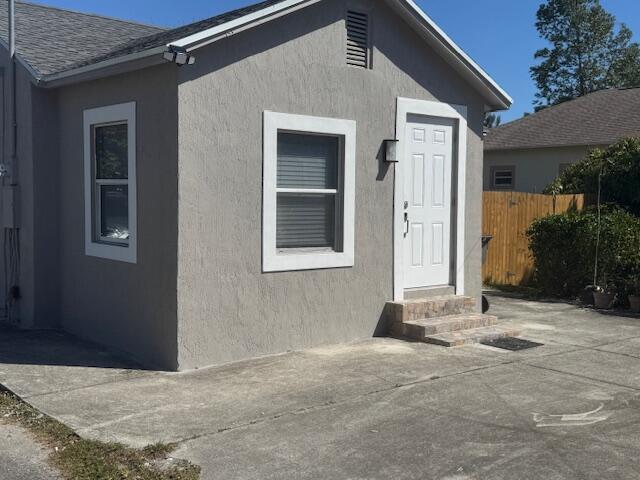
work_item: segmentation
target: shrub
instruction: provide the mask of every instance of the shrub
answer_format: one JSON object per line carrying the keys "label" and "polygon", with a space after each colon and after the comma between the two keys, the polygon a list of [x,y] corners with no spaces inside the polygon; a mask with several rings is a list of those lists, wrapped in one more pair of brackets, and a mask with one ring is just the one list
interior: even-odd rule
{"label": "shrub", "polygon": [[601,167],[603,172],[601,190],[603,202],[616,204],[635,215],[640,215],[640,138],[627,138],[603,150],[599,149],[593,151],[583,160],[570,166],[561,174],[559,178],[546,188],[545,193],[566,194],[582,193],[596,195],[598,190],[598,178]]}
{"label": "shrub", "polygon": [[[597,239],[597,211],[589,210],[584,212],[553,215],[536,220],[527,232],[535,265],[534,279],[540,289],[546,294],[564,297],[576,296],[584,287],[593,283],[594,264]],[[623,297],[634,288],[634,283],[640,273],[640,218],[618,209],[607,207],[602,211],[598,274],[597,283],[603,286],[613,286]]]}

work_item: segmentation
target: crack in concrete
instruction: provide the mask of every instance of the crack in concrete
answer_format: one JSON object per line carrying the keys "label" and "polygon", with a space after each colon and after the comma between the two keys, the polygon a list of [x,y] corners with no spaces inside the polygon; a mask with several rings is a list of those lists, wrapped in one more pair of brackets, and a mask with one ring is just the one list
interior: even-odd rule
{"label": "crack in concrete", "polygon": [[158,376],[158,372],[150,372],[148,373],[144,373],[133,375],[129,378],[115,379],[71,388],[67,389],[61,389],[28,395],[19,395],[24,400],[31,398],[35,398],[63,393],[68,393],[85,389],[117,383],[124,383],[144,378],[148,378],[154,376]]}
{"label": "crack in concrete", "polygon": [[[288,415],[296,415],[308,413],[351,402],[363,398],[380,393],[390,392],[395,390],[428,383],[434,381],[447,379],[458,376],[510,365],[516,365],[520,364],[561,374],[572,376],[586,380],[603,383],[635,391],[640,389],[579,375],[534,365],[528,363],[532,359],[515,359],[491,364],[440,376],[433,376],[408,382],[396,383],[389,387],[378,389],[343,399],[339,401],[330,401],[290,411],[282,412],[270,416],[255,419],[245,422],[233,424],[218,429],[214,431],[196,435],[175,442],[179,444],[206,437],[214,436],[223,433],[279,419]],[[599,351],[592,347],[587,347],[575,345],[566,345],[577,347],[574,349],[542,355],[536,358],[546,358],[588,350]],[[386,379],[377,377],[388,383],[393,383]],[[607,352],[615,355],[615,352]],[[611,342],[610,344],[619,342]]]}
{"label": "crack in concrete", "polygon": [[[524,360],[512,360],[508,361],[495,363],[448,374],[440,375],[433,375],[427,378],[423,378],[408,382],[395,383],[385,379],[380,379],[392,385],[390,387],[378,389],[345,398],[341,400],[331,400],[323,403],[289,411],[281,412],[269,416],[258,418],[244,422],[232,424],[228,426],[219,428],[215,431],[199,434],[176,441],[175,443],[180,444],[201,438],[213,436],[246,427],[260,424],[281,418],[290,415],[296,415],[308,413],[325,409],[329,407],[346,404],[375,394],[391,392],[397,390],[423,384],[430,382],[447,379],[476,372],[514,364],[526,364]],[[558,352],[540,357],[549,357],[558,355],[562,353],[568,353],[580,350],[570,350],[572,351]]]}
{"label": "crack in concrete", "polygon": [[[204,433],[176,440],[175,443],[180,444],[201,438],[215,435],[275,420],[290,415],[300,415],[355,401],[373,395],[410,387],[427,383],[505,366],[523,364],[527,366],[595,382],[599,382],[635,391],[640,391],[640,389],[630,386],[542,366],[529,363],[535,360],[589,350],[600,352],[637,358],[623,353],[613,352],[598,349],[603,347],[626,341],[640,338],[640,336],[636,336],[592,346],[577,345],[557,342],[556,345],[564,347],[575,347],[571,349],[542,355],[532,358],[512,359],[489,364],[442,375],[434,375],[406,382],[397,382],[374,374],[372,375],[390,386],[347,397],[340,400],[329,400],[319,404],[302,407],[297,409],[280,412],[268,416],[255,418],[244,422],[237,422],[218,428],[214,431]],[[90,385],[21,397],[26,400],[55,394],[71,392],[104,385],[146,379],[158,373],[154,372],[147,372],[124,379],[115,379]],[[84,432],[150,413],[147,411],[111,421],[84,427],[79,430]],[[160,407],[151,411],[161,410],[167,407]]]}

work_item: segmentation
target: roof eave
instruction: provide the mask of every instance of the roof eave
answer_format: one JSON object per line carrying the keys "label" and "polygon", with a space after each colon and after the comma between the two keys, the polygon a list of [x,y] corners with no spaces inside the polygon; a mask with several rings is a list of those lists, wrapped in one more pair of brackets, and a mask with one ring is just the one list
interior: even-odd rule
{"label": "roof eave", "polygon": [[[485,100],[487,111],[504,110],[510,108],[513,102],[512,98],[475,62],[412,0],[386,0],[408,21],[420,32],[429,45],[453,65],[456,70],[480,92]],[[290,13],[321,0],[289,0],[237,19],[169,43],[167,47],[179,48],[187,51],[191,51],[257,25]]]}
{"label": "roof eave", "polygon": [[[31,76],[34,83],[37,83],[41,77],[41,74],[37,71],[18,53],[16,53],[15,57],[17,61]],[[9,52],[9,47],[7,43],[4,39],[0,38],[0,46],[6,50],[8,56]]]}
{"label": "roof eave", "polygon": [[166,47],[162,46],[134,53],[75,68],[65,71],[42,76],[37,83],[44,88],[54,88],[76,83],[95,79],[127,72],[150,66],[166,63],[163,57]]}
{"label": "roof eave", "polygon": [[[34,69],[19,53],[16,53],[16,59],[21,66],[30,74],[32,82],[36,85],[43,88],[54,88],[84,81],[95,79],[126,72],[131,71],[149,66],[166,63],[162,55],[167,50],[165,46],[159,47],[132,54],[119,57],[60,72],[49,74],[43,74]],[[0,38],[0,46],[8,51],[8,47],[5,41]]]}
{"label": "roof eave", "polygon": [[590,147],[594,148],[615,143],[618,139],[607,142],[600,142],[590,143],[592,142],[567,143],[543,145],[527,145],[505,146],[496,147],[486,146],[485,142],[484,151],[487,152],[513,151],[522,150],[539,150],[553,148],[563,148]]}
{"label": "roof eave", "polygon": [[511,96],[449,37],[413,0],[387,0],[394,6],[402,6],[400,12],[406,20],[410,21],[427,42],[434,49],[446,60],[468,81],[483,95],[488,111],[504,110],[511,107],[513,100]]}
{"label": "roof eave", "polygon": [[243,16],[216,26],[171,42],[166,46],[169,48],[176,48],[189,52],[207,45],[221,39],[294,12],[300,9],[311,5],[317,3],[322,0],[287,0],[280,3],[266,7],[263,9]]}
{"label": "roof eave", "polygon": [[[236,19],[174,41],[166,45],[111,59],[58,73],[38,77],[30,67],[38,85],[51,88],[133,70],[145,66],[161,63],[165,61],[161,55],[168,49],[177,49],[185,51],[191,51],[255,26],[288,14],[322,0],[286,0]],[[447,61],[472,85],[482,94],[488,111],[508,109],[513,102],[512,98],[477,64],[437,26],[435,22],[411,0],[387,0],[405,19],[411,23],[427,42],[433,48]]]}
{"label": "roof eave", "polygon": [[283,2],[204,31],[183,38],[168,44],[150,49],[57,73],[46,75],[39,75],[25,62],[25,66],[31,71],[34,78],[34,83],[44,88],[54,88],[71,84],[126,72],[140,68],[166,62],[162,55],[168,50],[173,48],[184,51],[190,51],[270,20],[280,17],[321,0],[288,0]]}

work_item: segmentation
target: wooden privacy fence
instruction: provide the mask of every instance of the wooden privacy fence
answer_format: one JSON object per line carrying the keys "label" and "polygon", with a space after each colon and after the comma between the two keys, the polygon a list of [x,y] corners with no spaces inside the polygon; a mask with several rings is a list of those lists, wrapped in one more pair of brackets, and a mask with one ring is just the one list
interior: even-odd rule
{"label": "wooden privacy fence", "polygon": [[483,268],[483,281],[487,284],[516,285],[526,285],[531,281],[534,265],[528,246],[526,231],[534,220],[555,213],[561,213],[571,210],[583,210],[585,203],[584,195],[547,195],[516,192],[483,192],[483,234],[492,236]]}

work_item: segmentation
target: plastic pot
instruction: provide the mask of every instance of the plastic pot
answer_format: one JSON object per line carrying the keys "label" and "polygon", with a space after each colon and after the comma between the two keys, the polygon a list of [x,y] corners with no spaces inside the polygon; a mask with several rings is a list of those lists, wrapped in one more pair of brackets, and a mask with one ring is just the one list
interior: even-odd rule
{"label": "plastic pot", "polygon": [[593,292],[594,304],[595,308],[602,309],[609,309],[615,297],[615,294],[611,293]]}
{"label": "plastic pot", "polygon": [[640,295],[629,295],[628,299],[630,304],[630,310],[635,313],[640,313]]}

